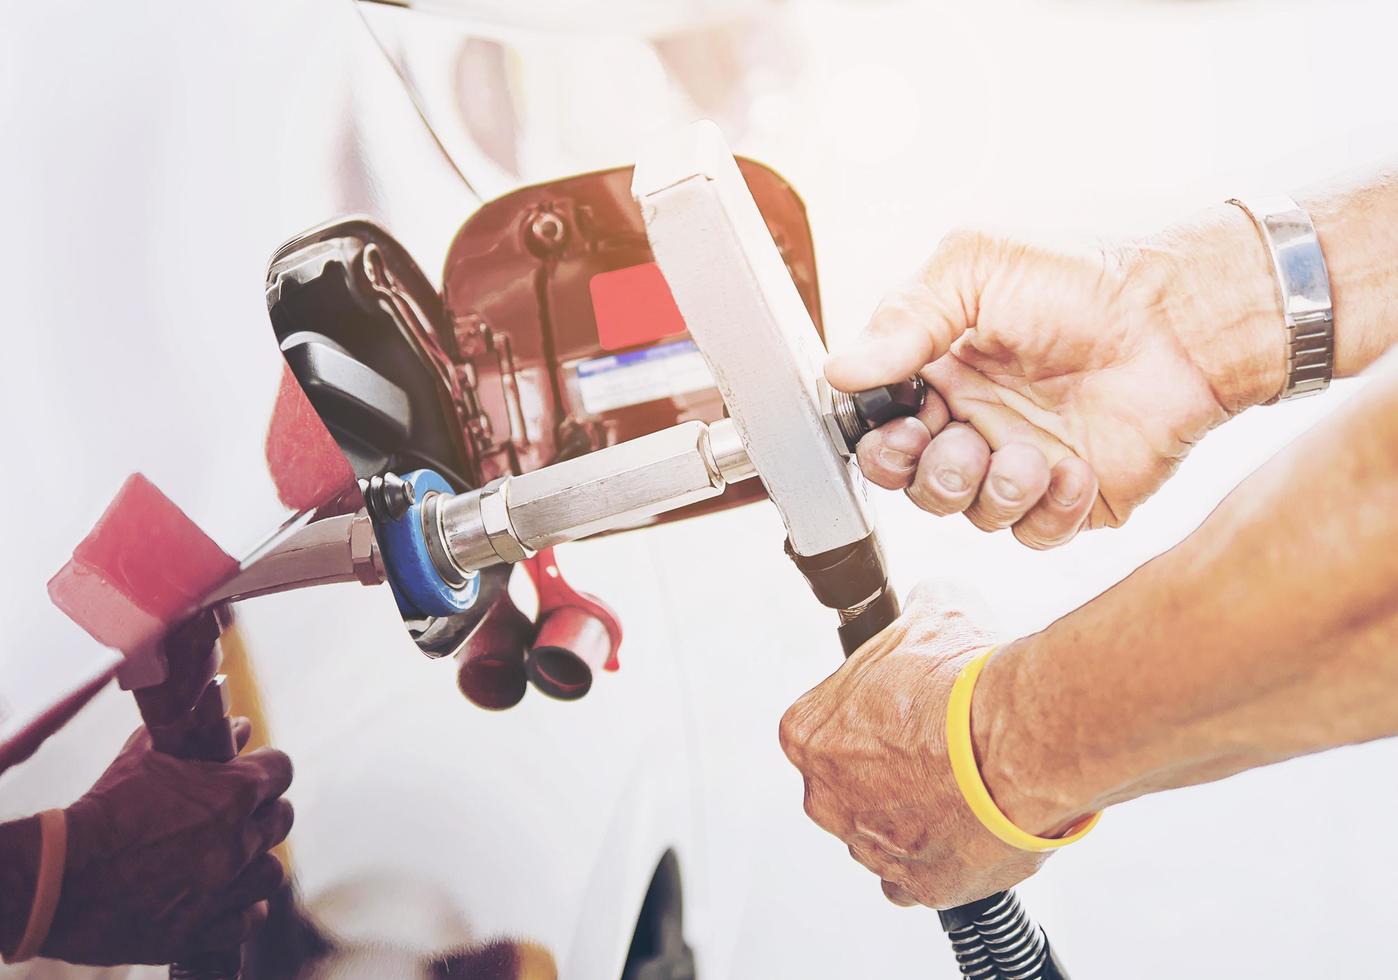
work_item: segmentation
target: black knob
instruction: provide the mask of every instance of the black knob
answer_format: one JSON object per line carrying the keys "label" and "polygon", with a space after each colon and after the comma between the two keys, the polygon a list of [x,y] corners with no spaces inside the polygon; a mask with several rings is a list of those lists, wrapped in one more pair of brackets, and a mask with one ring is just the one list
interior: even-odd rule
{"label": "black knob", "polygon": [[907,380],[862,391],[852,395],[852,402],[858,421],[861,435],[897,418],[916,415],[922,408],[925,396],[925,385],[921,378],[916,376]]}

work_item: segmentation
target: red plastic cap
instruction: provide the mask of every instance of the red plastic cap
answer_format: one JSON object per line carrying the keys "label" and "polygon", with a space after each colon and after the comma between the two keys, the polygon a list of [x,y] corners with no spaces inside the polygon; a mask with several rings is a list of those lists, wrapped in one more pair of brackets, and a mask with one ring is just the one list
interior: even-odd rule
{"label": "red plastic cap", "polygon": [[71,558],[48,583],[48,594],[56,606],[102,644],[132,654],[145,650],[172,626],[195,609],[202,597],[237,570],[238,564],[149,480],[139,473],[128,478],[87,536],[77,545]]}
{"label": "red plastic cap", "polygon": [[265,443],[265,453],[270,473],[282,504],[299,512],[309,511],[330,503],[356,485],[356,477],[347,459],[306,396],[290,368],[285,367],[283,373]]}

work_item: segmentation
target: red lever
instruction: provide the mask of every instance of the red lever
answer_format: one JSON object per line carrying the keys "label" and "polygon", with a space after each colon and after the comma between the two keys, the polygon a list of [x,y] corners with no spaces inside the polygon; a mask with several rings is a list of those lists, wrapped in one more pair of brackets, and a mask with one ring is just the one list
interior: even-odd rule
{"label": "red lever", "polygon": [[601,624],[607,636],[607,653],[602,668],[613,672],[619,669],[618,653],[623,636],[620,620],[613,610],[594,596],[576,590],[567,582],[557,564],[553,548],[549,546],[523,562],[535,586],[539,601],[538,620],[542,637],[550,618],[554,618],[561,624],[579,618],[570,614],[552,617],[548,614],[564,610],[575,610],[588,616]]}

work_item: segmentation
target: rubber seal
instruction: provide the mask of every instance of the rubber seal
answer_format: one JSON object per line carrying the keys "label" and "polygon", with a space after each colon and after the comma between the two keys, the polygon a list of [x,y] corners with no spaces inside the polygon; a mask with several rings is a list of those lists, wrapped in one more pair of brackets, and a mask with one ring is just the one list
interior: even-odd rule
{"label": "rubber seal", "polygon": [[435,471],[423,469],[402,474],[402,479],[414,487],[414,501],[400,519],[375,522],[388,581],[401,612],[405,617],[448,616],[464,613],[474,606],[480,594],[480,572],[471,573],[462,587],[453,587],[439,572],[428,550],[423,525],[423,509],[427,498],[434,493],[453,494],[453,488]]}
{"label": "rubber seal", "polygon": [[818,601],[829,608],[842,610],[856,608],[885,587],[887,580],[884,558],[876,533],[872,533],[850,544],[812,556],[802,556],[792,550],[789,539],[786,546],[787,552],[809,583]]}

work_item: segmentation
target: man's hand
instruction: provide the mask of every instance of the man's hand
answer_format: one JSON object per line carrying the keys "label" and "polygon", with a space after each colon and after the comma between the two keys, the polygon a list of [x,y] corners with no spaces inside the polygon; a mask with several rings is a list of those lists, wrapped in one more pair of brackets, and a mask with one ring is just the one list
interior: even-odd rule
{"label": "man's hand", "polygon": [[[237,947],[266,916],[265,901],[281,887],[285,876],[278,859],[267,851],[287,837],[293,821],[292,805],[282,797],[292,780],[292,766],[285,753],[263,748],[225,763],[186,762],[154,751],[144,728],[130,738],[119,755],[90,791],[68,809],[68,855],[60,903],[42,955],[78,964],[165,964],[199,952]],[[252,729],[245,718],[234,724],[239,749],[246,743]]]}
{"label": "man's hand", "polygon": [[1283,365],[1280,309],[1265,254],[1245,214],[1229,206],[1193,225],[1134,245],[1073,254],[967,232],[950,235],[914,280],[884,300],[857,345],[831,358],[826,370],[832,386],[853,391],[921,373],[932,390],[919,418],[897,420],[866,436],[858,447],[859,464],[874,484],[904,490],[920,508],[939,515],[962,512],[983,531],[1012,527],[1019,540],[1034,548],[1054,547],[1072,538],[1081,527],[1117,526],[1168,478],[1195,442],[1231,415],[1276,393]]}
{"label": "man's hand", "polygon": [[932,589],[918,588],[900,619],[854,654],[840,670],[795,703],[781,720],[780,737],[784,751],[805,777],[805,811],[818,824],[845,842],[854,858],[883,879],[883,891],[894,903],[948,908],[987,896],[1032,875],[1046,856],[1012,849],[985,830],[966,805],[950,771],[945,740],[946,703],[956,676],[968,659],[994,642],[991,636]]}

